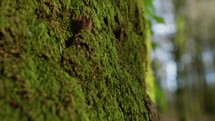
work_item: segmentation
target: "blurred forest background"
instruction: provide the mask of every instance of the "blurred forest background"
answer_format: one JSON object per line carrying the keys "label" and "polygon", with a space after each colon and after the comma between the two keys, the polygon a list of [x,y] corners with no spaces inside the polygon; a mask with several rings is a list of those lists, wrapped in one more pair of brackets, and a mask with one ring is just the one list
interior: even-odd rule
{"label": "blurred forest background", "polygon": [[[161,121],[215,121],[215,41],[215,0],[127,0],[123,1],[117,0],[69,0],[65,1],[57,0],[41,0],[37,1],[27,0],[0,0],[0,40],[5,40],[0,42],[0,82],[0,121],[15,120],[37,120],[41,121],[64,120],[84,121],[91,120],[112,120],[116,121],[127,120],[147,120],[154,121],[157,119],[154,108],[145,92],[146,90],[153,102],[157,103],[158,111]],[[150,26],[152,34],[152,50],[150,50],[150,34],[149,30]],[[152,71],[150,68],[150,56],[148,53],[152,51],[151,59]],[[146,84],[142,82],[146,79]]]}
{"label": "blurred forest background", "polygon": [[155,9],[157,14],[165,19],[165,24],[152,22],[153,34],[153,40],[152,65],[159,84],[165,91],[166,97],[168,104],[167,109],[163,108],[160,116],[162,121],[215,121],[215,65],[215,28],[215,1],[213,0],[154,0]]}

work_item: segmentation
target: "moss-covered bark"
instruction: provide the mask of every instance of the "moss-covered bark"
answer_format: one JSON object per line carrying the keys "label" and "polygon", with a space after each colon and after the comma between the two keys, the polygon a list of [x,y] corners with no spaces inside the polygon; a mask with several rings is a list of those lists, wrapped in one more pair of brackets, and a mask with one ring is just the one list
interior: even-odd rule
{"label": "moss-covered bark", "polygon": [[105,120],[116,121],[129,121],[133,120],[138,121],[145,121],[154,120],[151,108],[150,102],[146,96],[144,82],[147,69],[148,59],[148,55],[145,36],[146,31],[142,0],[57,0],[1,0],[0,3],[0,97],[0,117],[1,121],[29,120],[42,121],[101,121]]}

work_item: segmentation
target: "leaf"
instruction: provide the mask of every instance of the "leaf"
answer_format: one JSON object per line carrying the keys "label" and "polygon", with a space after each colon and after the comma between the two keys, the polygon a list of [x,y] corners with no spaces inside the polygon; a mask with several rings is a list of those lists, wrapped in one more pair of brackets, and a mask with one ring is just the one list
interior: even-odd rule
{"label": "leaf", "polygon": [[153,0],[145,0],[144,8],[146,8],[144,10],[146,14],[146,18],[150,20],[150,21],[154,20],[159,23],[165,23],[165,20],[161,17],[157,15],[156,14],[155,7],[153,3]]}
{"label": "leaf", "polygon": [[152,42],[151,43],[152,49],[154,50],[160,46],[158,43]]}
{"label": "leaf", "polygon": [[161,23],[165,23],[165,22],[164,18],[160,17],[161,16],[154,15],[153,17],[156,22]]}

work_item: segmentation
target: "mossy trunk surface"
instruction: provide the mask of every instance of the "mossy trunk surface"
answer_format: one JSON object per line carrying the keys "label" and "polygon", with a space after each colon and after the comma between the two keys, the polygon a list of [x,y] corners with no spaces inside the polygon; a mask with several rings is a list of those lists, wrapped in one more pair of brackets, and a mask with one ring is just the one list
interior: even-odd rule
{"label": "mossy trunk surface", "polygon": [[145,76],[148,66],[148,56],[146,38],[146,22],[144,18],[143,0],[40,0],[0,0],[0,120],[4,121],[99,121],[147,121],[154,120],[151,110],[150,101],[146,95],[145,86]]}

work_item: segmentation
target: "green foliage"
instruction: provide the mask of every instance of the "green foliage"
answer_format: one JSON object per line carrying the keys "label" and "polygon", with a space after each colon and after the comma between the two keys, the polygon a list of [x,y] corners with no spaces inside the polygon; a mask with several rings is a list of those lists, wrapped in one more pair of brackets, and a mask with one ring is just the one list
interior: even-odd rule
{"label": "green foliage", "polygon": [[166,97],[164,90],[162,90],[156,82],[157,82],[157,80],[153,81],[155,82],[156,96],[156,103],[162,110],[163,111],[167,111],[168,110],[167,107],[168,109]]}
{"label": "green foliage", "polygon": [[148,20],[153,21],[154,20],[159,23],[165,23],[165,20],[161,17],[156,15],[155,10],[154,3],[153,5],[153,0],[145,0],[144,4],[145,2],[144,7],[146,9],[144,9],[146,17]]}
{"label": "green foliage", "polygon": [[[146,82],[147,92],[150,97],[155,104],[159,106],[164,110],[168,109],[167,108],[167,106],[165,96],[163,91],[159,86],[156,79],[155,78],[153,73],[151,69],[149,69],[147,74],[147,78]],[[164,19],[163,18],[156,15],[155,8],[153,2],[153,0],[145,0],[144,5],[144,7],[145,15],[149,24],[149,28],[150,32],[148,32],[147,40],[151,40],[151,34],[153,34],[151,22],[152,24],[152,21],[155,21],[159,23],[165,23]],[[152,51],[159,47],[159,44],[150,41],[150,44],[152,45],[147,45],[151,47],[147,50],[150,52],[152,48]],[[151,67],[151,63],[147,66]],[[154,68],[155,72],[158,68]],[[156,63],[152,63],[152,65],[154,64]],[[151,56],[147,57],[150,58],[150,57]],[[150,60],[149,61],[150,63]]]}
{"label": "green foliage", "polygon": [[159,47],[161,46],[157,43],[156,42],[152,42],[151,45],[152,49],[154,50]]}
{"label": "green foliage", "polygon": [[113,120],[117,121],[130,120],[141,120],[150,121],[149,117],[150,113],[145,105],[144,101],[146,96],[144,86],[145,73],[147,68],[143,63],[147,63],[147,57],[148,53],[146,49],[145,32],[146,30],[143,9],[139,3],[141,0],[112,1],[108,0],[101,1],[77,0],[69,0],[65,1],[57,0],[42,0],[36,1],[28,0],[24,1],[6,0],[1,0],[0,5],[1,10],[0,17],[0,83],[0,119],[4,121],[19,120],[52,121],[68,121],[72,120],[77,121],[94,121]]}

